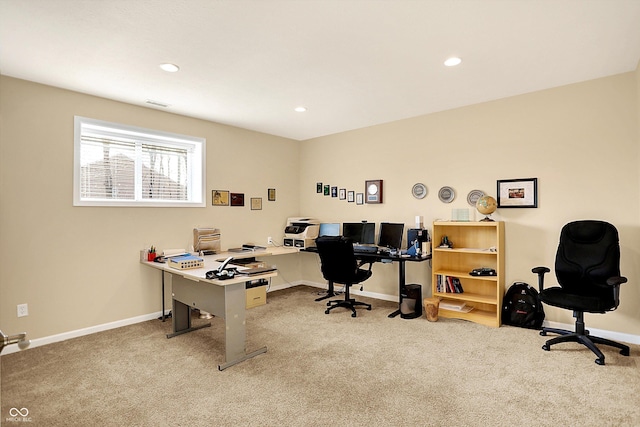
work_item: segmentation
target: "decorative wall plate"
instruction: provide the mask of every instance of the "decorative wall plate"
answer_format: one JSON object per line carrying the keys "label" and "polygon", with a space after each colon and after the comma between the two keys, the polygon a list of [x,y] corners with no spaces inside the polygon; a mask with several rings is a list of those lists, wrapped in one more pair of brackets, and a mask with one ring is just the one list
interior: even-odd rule
{"label": "decorative wall plate", "polygon": [[484,192],[480,190],[473,190],[468,193],[467,200],[468,204],[474,207],[476,206],[476,203],[478,199],[484,196]]}
{"label": "decorative wall plate", "polygon": [[424,198],[427,194],[427,188],[424,184],[420,183],[416,183],[412,188],[412,194],[415,198],[420,199]]}
{"label": "decorative wall plate", "polygon": [[439,191],[438,196],[441,201],[445,203],[450,203],[454,200],[455,196],[455,192],[453,188],[447,186],[443,186]]}

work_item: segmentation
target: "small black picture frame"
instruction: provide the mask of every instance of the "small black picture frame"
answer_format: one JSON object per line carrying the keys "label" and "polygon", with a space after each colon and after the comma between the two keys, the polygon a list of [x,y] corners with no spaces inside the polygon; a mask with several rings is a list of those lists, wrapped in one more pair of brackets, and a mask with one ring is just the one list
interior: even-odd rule
{"label": "small black picture frame", "polygon": [[497,202],[498,208],[537,208],[538,201],[537,192],[537,178],[523,178],[519,179],[497,180]]}

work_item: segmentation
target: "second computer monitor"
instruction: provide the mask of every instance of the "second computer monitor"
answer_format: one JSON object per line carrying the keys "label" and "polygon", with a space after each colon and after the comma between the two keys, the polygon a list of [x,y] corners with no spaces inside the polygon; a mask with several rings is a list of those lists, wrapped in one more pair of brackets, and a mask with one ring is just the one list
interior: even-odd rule
{"label": "second computer monitor", "polygon": [[343,223],[343,230],[342,235],[347,238],[351,239],[354,243],[365,244],[375,244],[375,223],[361,222],[357,223]]}
{"label": "second computer monitor", "polygon": [[402,241],[404,228],[404,224],[398,223],[390,223],[384,222],[380,224],[380,231],[379,235],[378,246],[390,248],[397,249],[401,248]]}

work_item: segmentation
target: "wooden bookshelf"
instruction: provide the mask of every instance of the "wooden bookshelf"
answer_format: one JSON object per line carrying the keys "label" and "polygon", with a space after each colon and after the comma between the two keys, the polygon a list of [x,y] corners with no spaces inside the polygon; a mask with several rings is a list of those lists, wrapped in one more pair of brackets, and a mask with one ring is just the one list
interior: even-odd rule
{"label": "wooden bookshelf", "polygon": [[[449,222],[437,221],[433,223],[432,242],[432,296],[445,300],[465,303],[466,307],[474,307],[468,312],[439,308],[439,316],[446,318],[459,318],[494,327],[501,326],[501,309],[504,292],[504,221],[488,222]],[[438,276],[458,277],[463,289],[463,293],[447,292],[438,287]],[[474,268],[489,267],[496,271],[496,276],[473,276],[469,274]],[[452,244],[453,248],[442,248],[438,246],[445,235]]]}

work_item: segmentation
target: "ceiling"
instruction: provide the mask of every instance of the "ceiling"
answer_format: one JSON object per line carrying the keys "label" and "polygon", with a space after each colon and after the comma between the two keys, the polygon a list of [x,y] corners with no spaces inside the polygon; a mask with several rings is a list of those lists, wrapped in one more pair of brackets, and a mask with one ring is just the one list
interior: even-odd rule
{"label": "ceiling", "polygon": [[[640,59],[640,0],[176,0],[0,0],[0,74],[166,111],[299,140],[331,134],[635,70]],[[458,67],[445,67],[442,62],[450,56],[459,56],[464,61]],[[176,63],[181,69],[175,74],[160,70],[159,63]],[[147,104],[148,100],[170,105],[165,108]],[[306,106],[306,113],[294,112],[296,106]]]}

